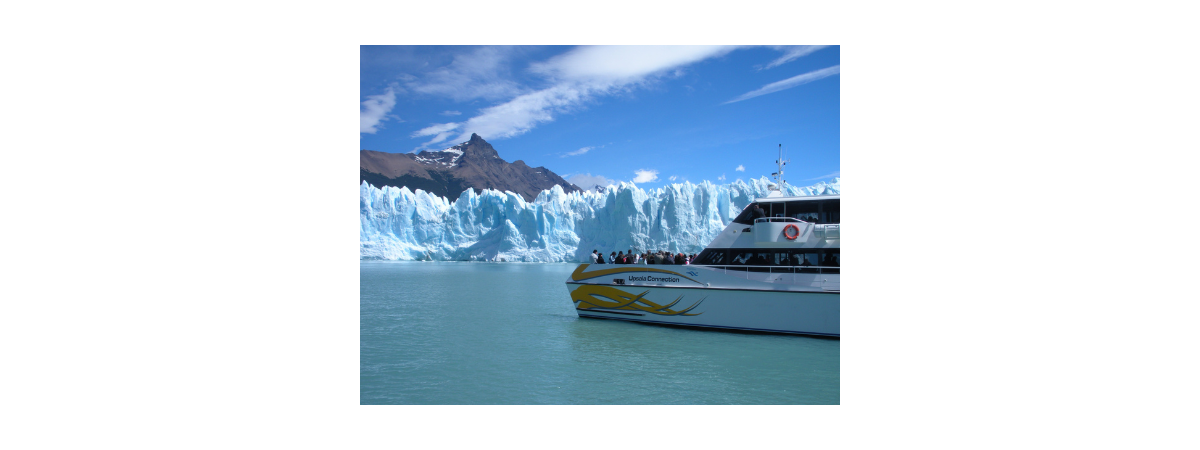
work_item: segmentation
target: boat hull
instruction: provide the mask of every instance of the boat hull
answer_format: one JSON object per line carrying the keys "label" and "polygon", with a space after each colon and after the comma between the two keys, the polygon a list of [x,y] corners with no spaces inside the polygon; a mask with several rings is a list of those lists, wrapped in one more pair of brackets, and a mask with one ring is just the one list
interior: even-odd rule
{"label": "boat hull", "polygon": [[840,292],[747,279],[719,271],[695,266],[591,266],[583,263],[567,281],[567,287],[579,317],[595,318],[670,325],[749,331],[814,335],[840,337]]}

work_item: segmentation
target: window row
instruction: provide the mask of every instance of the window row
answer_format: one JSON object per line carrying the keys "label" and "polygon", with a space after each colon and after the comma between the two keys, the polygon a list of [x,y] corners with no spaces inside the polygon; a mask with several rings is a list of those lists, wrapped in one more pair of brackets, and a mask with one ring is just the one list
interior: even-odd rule
{"label": "window row", "polygon": [[800,272],[817,272],[816,268],[822,268],[821,273],[837,273],[837,269],[840,265],[840,248],[810,249],[709,249],[701,252],[692,263],[699,265],[730,266],[757,266],[788,267],[801,268]]}
{"label": "window row", "polygon": [[825,224],[840,224],[840,200],[805,200],[803,201],[769,202],[757,202],[749,204],[733,221],[737,223],[748,224],[753,224],[755,218],[768,217],[788,217],[812,223]]}

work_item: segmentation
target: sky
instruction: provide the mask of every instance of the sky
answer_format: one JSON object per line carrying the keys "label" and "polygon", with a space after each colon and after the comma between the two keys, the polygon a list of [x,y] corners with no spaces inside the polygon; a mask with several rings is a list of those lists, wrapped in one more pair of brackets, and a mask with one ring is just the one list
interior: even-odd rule
{"label": "sky", "polygon": [[784,170],[788,184],[805,186],[840,177],[840,46],[803,45],[745,47],[715,46],[360,46],[360,149],[399,153],[444,149],[466,141],[472,133],[480,134],[508,162],[520,160],[533,167],[543,166],[583,188],[631,181],[646,189],[684,181],[724,183],[762,177],[775,173],[780,144],[789,163]]}

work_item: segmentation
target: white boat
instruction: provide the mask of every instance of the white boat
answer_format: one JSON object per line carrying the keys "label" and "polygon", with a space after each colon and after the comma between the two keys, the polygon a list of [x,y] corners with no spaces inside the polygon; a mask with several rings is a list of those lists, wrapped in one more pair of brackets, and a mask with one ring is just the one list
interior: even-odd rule
{"label": "white boat", "polygon": [[780,192],[784,161],[781,156],[775,184],[770,194],[751,203],[697,256],[691,265],[662,265],[580,264],[565,282],[579,317],[609,319],[693,327],[840,337],[840,195],[785,197]]}

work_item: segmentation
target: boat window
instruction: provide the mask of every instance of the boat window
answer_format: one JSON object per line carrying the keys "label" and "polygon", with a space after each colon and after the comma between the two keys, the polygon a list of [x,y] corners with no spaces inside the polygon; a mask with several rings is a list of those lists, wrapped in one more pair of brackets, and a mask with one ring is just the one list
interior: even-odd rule
{"label": "boat window", "polygon": [[821,202],[820,221],[817,223],[828,224],[840,224],[840,200],[831,200],[829,201]]}
{"label": "boat window", "polygon": [[753,252],[746,250],[731,250],[731,264],[744,265],[748,264],[753,256]]}
{"label": "boat window", "polygon": [[836,267],[840,266],[840,252],[836,251],[839,249],[832,249],[832,251],[828,250],[824,251],[822,257],[821,266],[827,266]]}
{"label": "boat window", "polygon": [[750,203],[733,221],[734,223],[747,224],[754,224],[754,207],[757,203]]}
{"label": "boat window", "polygon": [[731,250],[732,264],[744,265],[763,266],[770,265],[772,256],[770,251],[761,249],[756,250],[750,249]]}
{"label": "boat window", "polygon": [[[821,266],[826,267],[822,272],[827,273],[839,273],[840,261],[840,249],[826,249],[822,251]],[[833,269],[828,269],[828,267],[833,267]]]}
{"label": "boat window", "polygon": [[770,208],[769,213],[769,217],[784,217],[786,212],[785,211],[785,204],[781,202],[769,202]]}
{"label": "boat window", "polygon": [[777,251],[773,253],[772,265],[777,266],[789,266],[796,265],[791,263],[790,256],[789,252],[785,251]]}
{"label": "boat window", "polygon": [[840,261],[840,249],[835,248],[819,249],[705,249],[697,258],[695,264],[705,265],[732,266],[730,270],[742,266],[736,270],[763,271],[771,270],[764,266],[785,267],[792,267],[797,273],[839,273]]}
{"label": "boat window", "polygon": [[801,251],[797,251],[792,258],[797,261],[798,265],[802,267],[801,273],[818,272],[816,268],[819,264],[820,259],[818,249],[808,249]]}
{"label": "boat window", "polygon": [[786,216],[801,220],[808,222],[817,222],[818,218],[819,207],[818,202],[812,201],[794,201],[786,203]]}
{"label": "boat window", "polygon": [[718,265],[727,263],[726,249],[704,249],[697,257],[694,264],[707,265]]}

